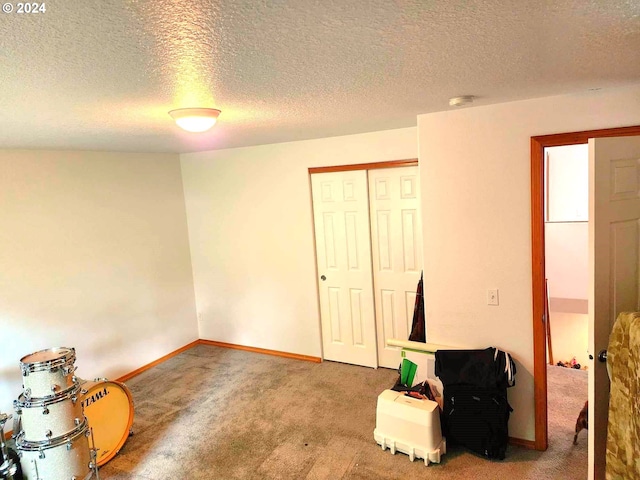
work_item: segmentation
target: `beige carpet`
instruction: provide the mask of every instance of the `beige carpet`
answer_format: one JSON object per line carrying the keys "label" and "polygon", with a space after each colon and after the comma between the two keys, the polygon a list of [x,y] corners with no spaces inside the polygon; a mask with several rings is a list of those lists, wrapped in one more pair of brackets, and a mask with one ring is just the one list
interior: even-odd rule
{"label": "beige carpet", "polygon": [[505,461],[490,461],[460,449],[450,449],[440,464],[427,466],[421,461],[410,462],[407,456],[383,451],[373,440],[376,400],[379,393],[393,384],[398,374],[388,369],[376,370],[330,362],[317,364],[201,345],[182,353],[127,382],[136,403],[134,432],[118,455],[99,470],[103,480],[128,479],[365,479],[369,480],[402,478],[510,480],[521,479],[585,479],[587,469],[585,433],[577,447],[572,445],[573,429],[582,401],[579,386],[583,384],[586,395],[586,372],[550,368],[550,448],[546,453],[510,446]]}

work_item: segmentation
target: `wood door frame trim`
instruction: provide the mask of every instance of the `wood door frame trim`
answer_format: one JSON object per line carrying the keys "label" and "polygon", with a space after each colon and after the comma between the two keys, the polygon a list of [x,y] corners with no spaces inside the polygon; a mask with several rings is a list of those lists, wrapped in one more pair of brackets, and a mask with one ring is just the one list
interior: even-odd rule
{"label": "wood door frame trim", "polygon": [[322,167],[312,167],[308,168],[309,174],[346,171],[363,170],[368,170],[388,168],[394,168],[412,166],[418,166],[419,163],[417,158],[413,158],[411,159],[406,159],[389,161],[366,163],[360,164],[342,165]]}
{"label": "wood door frame trim", "polygon": [[535,450],[544,450],[548,449],[547,392],[546,325],[542,322],[544,308],[545,274],[544,202],[544,148],[549,147],[588,143],[588,138],[627,136],[640,135],[640,126],[623,127],[537,136],[531,137],[531,223],[532,245],[532,291],[533,309],[534,392],[535,414]]}

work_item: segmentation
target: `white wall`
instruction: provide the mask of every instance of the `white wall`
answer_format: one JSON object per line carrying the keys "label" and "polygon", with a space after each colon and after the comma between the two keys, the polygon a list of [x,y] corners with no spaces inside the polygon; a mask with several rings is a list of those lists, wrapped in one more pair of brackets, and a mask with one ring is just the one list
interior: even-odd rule
{"label": "white wall", "polygon": [[545,175],[547,192],[546,197],[547,220],[545,224],[545,270],[548,281],[551,311],[587,314],[589,272],[588,267],[588,148],[587,144],[550,147],[545,149],[546,161]]}
{"label": "white wall", "polygon": [[117,378],[197,339],[197,324],[180,167],[177,155],[47,151],[0,151],[0,331],[3,347],[0,351],[0,411],[12,413],[12,402],[21,392],[20,358],[33,352],[57,346],[76,347],[78,375],[83,378],[103,377]]}
{"label": "white wall", "polygon": [[[556,303],[560,303],[560,299],[578,299],[583,301],[574,303],[586,304],[588,297],[589,272],[588,267],[588,222],[583,222],[559,223],[545,223],[545,251],[546,277],[548,281],[550,297],[554,299],[549,306],[553,308]],[[574,313],[587,313],[586,309],[582,308]]]}
{"label": "white wall", "polygon": [[554,363],[561,361],[565,362],[571,360],[574,356],[577,362],[584,366],[589,364],[588,355],[588,314],[560,312],[550,311],[550,317],[551,321],[550,323]]}
{"label": "white wall", "polygon": [[222,150],[181,155],[182,168],[196,296],[201,338],[313,356],[321,356],[320,327],[317,288],[309,167],[362,163],[413,158],[417,157],[416,127],[389,131],[263,146]]}
{"label": "white wall", "polygon": [[588,195],[589,191],[588,184],[588,144],[583,144],[550,147],[545,148],[546,161],[545,163],[547,211],[547,222],[588,221]]}
{"label": "white wall", "polygon": [[[418,119],[418,130],[425,254],[425,306],[430,342],[473,347],[497,346],[513,353],[518,363],[517,384],[509,394],[514,411],[510,425],[510,436],[534,440],[533,355],[532,316],[530,198],[530,136],[640,124],[640,86],[615,90],[587,92],[583,94],[545,98],[420,115]],[[486,306],[487,288],[499,288],[500,306]]]}

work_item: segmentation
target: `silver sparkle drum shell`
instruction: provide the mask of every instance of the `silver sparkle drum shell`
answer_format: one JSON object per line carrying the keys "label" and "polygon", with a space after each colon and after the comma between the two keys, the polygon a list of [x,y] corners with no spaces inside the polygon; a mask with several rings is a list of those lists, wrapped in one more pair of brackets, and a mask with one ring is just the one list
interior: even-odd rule
{"label": "silver sparkle drum shell", "polygon": [[74,374],[75,370],[74,364],[76,359],[75,348],[57,347],[32,353],[20,359],[20,363],[23,379],[24,394],[25,398],[49,398],[71,390],[78,384]]}
{"label": "silver sparkle drum shell", "polygon": [[84,419],[82,404],[78,396],[81,388],[77,385],[74,389],[50,399],[26,399],[22,393],[14,403],[16,414],[20,416],[20,425],[23,432],[23,440],[27,442],[36,442],[49,441],[54,442],[58,438],[70,434],[82,424]]}
{"label": "silver sparkle drum shell", "polygon": [[89,431],[88,426],[85,422],[72,433],[53,442],[29,442],[24,440],[21,432],[16,439],[16,445],[19,455],[24,480],[65,480],[69,479],[86,480],[93,476],[93,461],[89,443]]}

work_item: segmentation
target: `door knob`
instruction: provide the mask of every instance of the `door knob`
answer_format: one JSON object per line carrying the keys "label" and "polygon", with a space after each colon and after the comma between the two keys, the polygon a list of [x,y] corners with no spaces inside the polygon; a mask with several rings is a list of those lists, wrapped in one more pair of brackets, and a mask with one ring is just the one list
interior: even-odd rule
{"label": "door knob", "polygon": [[325,281],[326,280],[326,276],[324,275],[323,275],[320,277],[322,281]]}
{"label": "door knob", "polygon": [[604,349],[600,351],[598,355],[598,360],[603,363],[606,363],[607,359],[607,351],[608,350]]}

